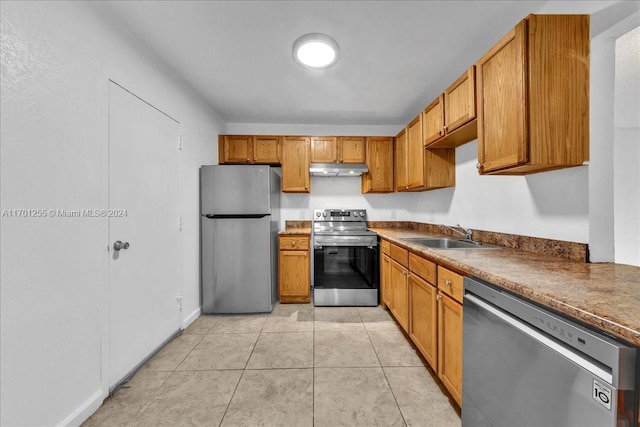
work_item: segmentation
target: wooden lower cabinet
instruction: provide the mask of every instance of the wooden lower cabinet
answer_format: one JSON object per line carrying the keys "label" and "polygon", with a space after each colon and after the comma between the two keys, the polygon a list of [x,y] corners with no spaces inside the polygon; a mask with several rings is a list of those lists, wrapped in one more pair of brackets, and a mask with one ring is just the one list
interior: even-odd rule
{"label": "wooden lower cabinet", "polygon": [[462,400],[462,357],[463,335],[463,310],[462,305],[450,297],[443,293],[438,293],[438,376],[456,402],[461,406]]}
{"label": "wooden lower cabinet", "polygon": [[418,350],[438,376],[453,399],[461,406],[462,374],[463,316],[462,298],[463,294],[463,276],[390,242],[382,239],[381,272],[382,305],[387,307],[398,323],[405,331]]}
{"label": "wooden lower cabinet", "polygon": [[393,303],[392,295],[391,278],[391,259],[389,255],[383,253],[381,254],[380,277],[381,299],[381,304],[382,308],[391,307]]}
{"label": "wooden lower cabinet", "polygon": [[437,370],[437,335],[438,331],[437,326],[437,288],[411,272],[408,281],[409,286],[410,316],[409,335],[413,342],[435,372]]}
{"label": "wooden lower cabinet", "polygon": [[392,301],[390,307],[390,309],[400,326],[407,332],[409,331],[409,300],[407,268],[395,260],[393,258],[390,262],[390,272]]}
{"label": "wooden lower cabinet", "polygon": [[310,256],[309,243],[310,241],[308,236],[280,236],[279,241],[279,298],[281,303],[306,303],[310,302]]}

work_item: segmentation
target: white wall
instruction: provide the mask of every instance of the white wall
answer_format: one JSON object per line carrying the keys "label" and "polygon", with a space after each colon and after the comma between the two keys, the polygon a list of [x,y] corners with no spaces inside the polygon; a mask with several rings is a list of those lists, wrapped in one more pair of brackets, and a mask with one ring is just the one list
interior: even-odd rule
{"label": "white wall", "polygon": [[614,238],[615,262],[640,266],[640,170],[638,166],[640,162],[640,26],[617,39],[615,43],[615,88],[614,111],[614,179]]}
{"label": "white wall", "polygon": [[[180,121],[185,144],[181,157],[182,210],[185,217],[183,272],[186,316],[199,310],[198,225],[198,168],[200,163],[217,163],[216,135],[225,130],[223,122],[202,102],[121,29],[108,25],[88,6],[74,2],[3,2],[0,10],[2,30],[1,129],[1,209],[70,209],[107,207],[107,175],[103,109],[107,106],[103,89],[107,78],[112,78]],[[104,337],[107,279],[107,220],[91,218],[13,218],[4,216],[1,220],[1,381],[0,424],[4,426],[78,424],[98,407],[107,390],[101,376],[102,356],[101,341]]]}

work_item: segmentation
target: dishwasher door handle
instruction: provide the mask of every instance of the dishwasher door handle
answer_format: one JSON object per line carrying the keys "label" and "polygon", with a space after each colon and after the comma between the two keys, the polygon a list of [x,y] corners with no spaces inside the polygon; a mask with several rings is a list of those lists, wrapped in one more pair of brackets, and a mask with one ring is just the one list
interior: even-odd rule
{"label": "dishwasher door handle", "polygon": [[584,369],[608,383],[609,385],[613,385],[613,375],[575,352],[570,350],[531,327],[527,324],[494,307],[473,295],[468,293],[464,295],[465,302],[466,300],[489,312],[520,331]]}

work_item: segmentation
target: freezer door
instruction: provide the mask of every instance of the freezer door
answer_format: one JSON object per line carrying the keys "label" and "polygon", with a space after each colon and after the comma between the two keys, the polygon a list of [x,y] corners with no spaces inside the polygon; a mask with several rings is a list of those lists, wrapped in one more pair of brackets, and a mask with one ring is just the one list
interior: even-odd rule
{"label": "freezer door", "polygon": [[201,167],[201,214],[218,215],[271,214],[271,183],[269,166],[236,165],[214,165]]}
{"label": "freezer door", "polygon": [[204,313],[247,313],[270,312],[273,306],[272,299],[272,290],[275,285],[272,281],[272,247],[270,227],[270,216],[255,219],[243,218],[226,218],[222,219],[202,217],[202,301]]}

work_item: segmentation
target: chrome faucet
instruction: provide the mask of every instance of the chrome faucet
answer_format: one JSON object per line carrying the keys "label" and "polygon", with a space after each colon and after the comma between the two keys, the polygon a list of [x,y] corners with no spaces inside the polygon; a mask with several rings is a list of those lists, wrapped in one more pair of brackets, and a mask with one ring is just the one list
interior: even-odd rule
{"label": "chrome faucet", "polygon": [[[451,230],[465,237],[465,239],[463,240],[473,243],[478,243],[472,240],[472,230],[467,228],[461,227],[460,224],[455,225],[457,228],[451,226],[443,225],[442,226]],[[465,231],[461,231],[458,229],[461,229]]]}

